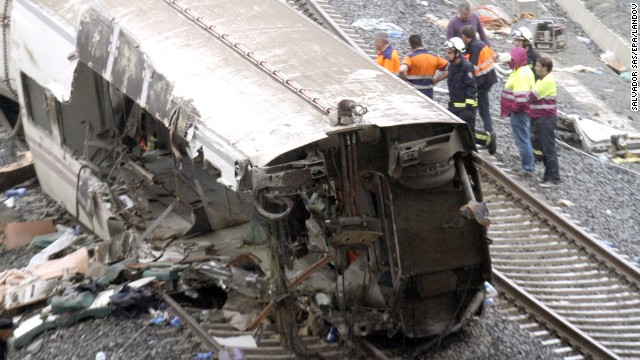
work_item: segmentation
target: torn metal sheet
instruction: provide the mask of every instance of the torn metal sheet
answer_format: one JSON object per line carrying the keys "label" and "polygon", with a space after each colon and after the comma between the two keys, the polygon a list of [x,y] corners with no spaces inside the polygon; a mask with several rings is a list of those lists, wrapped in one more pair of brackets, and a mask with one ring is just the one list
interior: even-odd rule
{"label": "torn metal sheet", "polygon": [[560,112],[558,114],[559,123],[568,128],[576,132],[579,136],[584,150],[590,153],[605,153],[609,152],[619,156],[624,155],[626,151],[636,152],[640,153],[640,132],[635,132],[627,130],[621,130],[590,119],[584,118],[574,114],[571,115]]}

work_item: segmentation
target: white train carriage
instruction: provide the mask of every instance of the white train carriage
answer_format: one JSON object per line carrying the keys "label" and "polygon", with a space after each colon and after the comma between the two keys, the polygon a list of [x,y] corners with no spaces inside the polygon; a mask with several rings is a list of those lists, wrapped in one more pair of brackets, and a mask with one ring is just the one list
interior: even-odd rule
{"label": "white train carriage", "polygon": [[[439,335],[458,329],[463,318],[478,310],[483,298],[482,284],[490,277],[490,263],[483,225],[462,215],[459,209],[482,199],[478,176],[470,156],[475,147],[467,125],[280,1],[230,0],[173,1],[151,0],[12,0],[10,10],[9,73],[18,95],[26,137],[42,187],[98,236],[108,240],[134,230],[138,241],[154,235],[154,219],[173,211],[188,219],[192,212],[195,221],[172,222],[175,237],[219,229],[230,224],[229,218],[258,218],[270,240],[272,277],[305,256],[313,235],[308,226],[320,229],[320,247],[332,254],[337,275],[359,266],[366,281],[354,289],[337,287],[335,298],[351,317],[350,329],[357,335],[400,330],[408,337]],[[250,201],[229,205],[227,189],[250,195]],[[279,292],[286,292],[286,285],[276,284]]]}

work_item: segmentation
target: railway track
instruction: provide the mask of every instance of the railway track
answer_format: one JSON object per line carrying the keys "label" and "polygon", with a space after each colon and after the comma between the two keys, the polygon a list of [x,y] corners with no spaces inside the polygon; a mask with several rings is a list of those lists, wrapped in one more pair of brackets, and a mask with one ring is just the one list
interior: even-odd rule
{"label": "railway track", "polygon": [[[553,346],[555,352],[567,359],[594,358],[640,358],[640,269],[610,249],[550,206],[546,204],[484,157],[478,156],[483,182],[483,191],[490,210],[492,224],[487,235],[494,242],[491,247],[494,283],[514,305],[507,306],[502,302],[505,311],[515,319],[528,321],[522,326],[531,330],[546,345]],[[322,25],[340,37],[348,36],[357,40],[347,42],[354,46],[362,46],[362,40],[324,0],[291,1]],[[367,54],[372,57],[376,54],[366,45]],[[326,24],[340,24],[337,31]]]}
{"label": "railway track", "polygon": [[[571,345],[574,349],[561,345],[555,351],[570,358],[577,358],[576,350],[594,358],[640,358],[640,269],[613,251],[544,202],[486,159],[478,156],[483,182],[483,192],[490,211],[492,223],[487,234],[492,241],[493,283],[529,315],[534,317],[549,329],[532,329],[545,337],[549,330]],[[560,345],[561,341],[551,341],[549,345]]]}
{"label": "railway track", "polygon": [[[640,358],[640,270],[538,198],[485,157],[478,154],[476,158],[482,175],[482,187],[491,215],[491,224],[487,236],[492,240],[493,282],[502,293],[500,305],[508,315],[541,339],[544,344],[554,347],[554,351],[567,359],[597,358],[608,359]],[[243,348],[247,359],[295,359],[295,354],[281,346],[280,335],[268,328],[260,332],[238,331],[225,324],[199,324],[183,309],[170,298],[164,298],[171,308],[188,326],[190,330],[206,349],[219,351],[224,348],[213,337],[252,336],[259,348]],[[287,0],[287,3],[370,57],[375,57],[375,51],[323,0]],[[302,340],[307,349],[318,353],[325,359],[342,358],[343,353],[337,344],[327,344],[317,337]],[[388,356],[369,344],[369,353],[380,358]]]}

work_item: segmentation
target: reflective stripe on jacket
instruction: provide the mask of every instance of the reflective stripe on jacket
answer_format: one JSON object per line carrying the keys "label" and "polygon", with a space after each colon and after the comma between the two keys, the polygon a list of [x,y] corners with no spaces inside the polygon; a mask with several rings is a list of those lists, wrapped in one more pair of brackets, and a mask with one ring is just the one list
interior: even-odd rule
{"label": "reflective stripe on jacket", "polygon": [[477,39],[471,39],[467,45],[467,48],[465,56],[474,67],[477,85],[478,90],[489,90],[497,81],[497,76],[494,67],[493,57],[494,53],[485,43]]}
{"label": "reflective stripe on jacket", "polygon": [[537,118],[549,116],[557,116],[557,105],[556,100],[557,92],[556,81],[552,73],[548,73],[544,78],[537,81],[534,86],[531,92],[528,93],[529,107],[529,113],[532,118]]}
{"label": "reflective stripe on jacket", "polygon": [[400,61],[398,53],[392,46],[388,46],[387,48],[380,52],[378,52],[377,60],[377,64],[385,68],[392,73],[397,74],[399,70],[400,65]]}
{"label": "reflective stripe on jacket", "polygon": [[506,117],[513,112],[515,113],[522,112],[529,114],[529,110],[527,98],[535,83],[533,73],[530,67],[526,65],[524,65],[513,71],[508,78],[503,90],[501,100],[501,117]]}
{"label": "reflective stripe on jacket", "polygon": [[416,49],[405,57],[402,63],[408,65],[407,77],[407,81],[411,83],[414,87],[429,97],[433,97],[433,76],[437,70],[445,70],[448,64],[447,61],[431,53],[424,49]]}
{"label": "reflective stripe on jacket", "polygon": [[477,106],[477,89],[474,72],[473,65],[467,61],[463,56],[459,64],[449,64],[447,81],[449,90],[449,98],[450,96],[449,107],[450,111],[457,109],[464,108],[468,105]]}

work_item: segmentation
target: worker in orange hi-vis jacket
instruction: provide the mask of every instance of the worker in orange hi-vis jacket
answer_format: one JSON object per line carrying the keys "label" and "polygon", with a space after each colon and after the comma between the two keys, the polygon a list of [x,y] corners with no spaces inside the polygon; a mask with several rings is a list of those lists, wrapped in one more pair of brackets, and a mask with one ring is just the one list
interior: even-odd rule
{"label": "worker in orange hi-vis jacket", "polygon": [[[423,41],[420,35],[412,35],[409,39],[409,45],[411,46],[412,52],[405,57],[400,67],[399,75],[403,79],[409,82],[418,90],[433,100],[433,87],[438,82],[446,78],[448,74],[447,70],[448,62],[444,59],[424,49]],[[443,71],[439,76],[435,77],[436,70]]]}
{"label": "worker in orange hi-vis jacket", "polygon": [[376,62],[381,66],[385,68],[394,74],[398,74],[399,69],[400,65],[400,59],[397,50],[393,48],[390,44],[390,37],[388,33],[384,31],[379,31],[381,32],[376,32],[373,36],[376,49],[378,51],[377,60]]}

